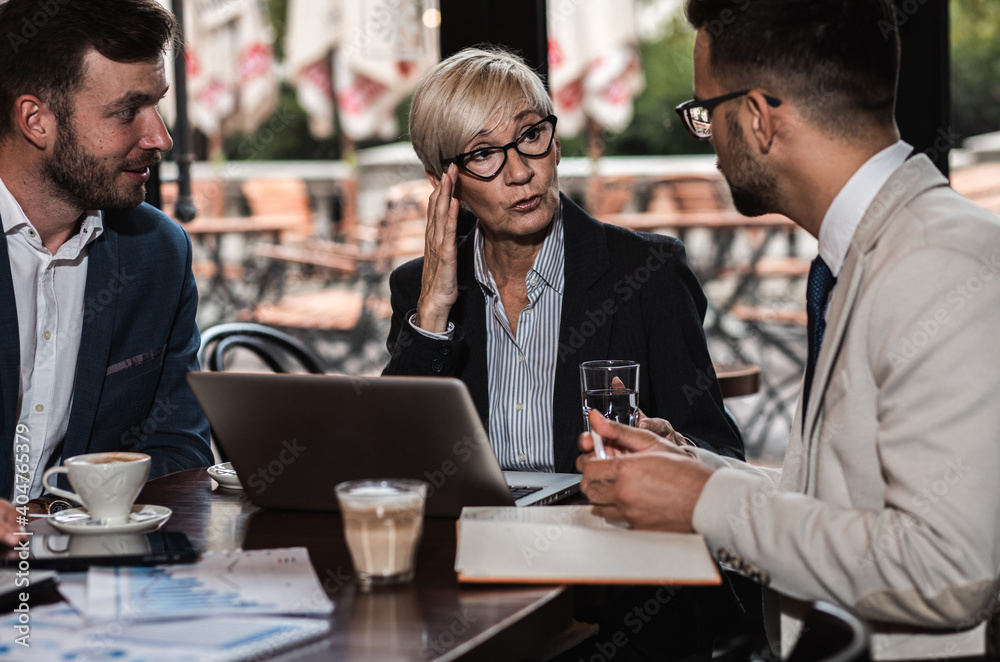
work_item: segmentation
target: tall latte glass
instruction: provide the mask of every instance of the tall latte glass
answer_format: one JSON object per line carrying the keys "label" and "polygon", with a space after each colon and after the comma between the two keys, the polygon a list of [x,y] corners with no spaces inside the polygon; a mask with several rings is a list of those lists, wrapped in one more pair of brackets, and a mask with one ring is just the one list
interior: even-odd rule
{"label": "tall latte glass", "polygon": [[422,533],[423,514],[428,485],[425,481],[406,479],[372,479],[343,482],[335,486],[335,490],[343,519],[345,535],[355,572],[355,580],[363,591],[378,585],[410,582],[414,575],[416,553]]}
{"label": "tall latte glass", "polygon": [[[127,523],[133,505],[149,474],[151,460],[148,454],[129,452],[107,452],[74,456],[65,460],[62,466],[51,467],[44,473],[42,482],[44,487],[53,494],[81,503],[89,512],[92,519],[109,525]],[[57,473],[65,473],[75,493],[53,486],[49,480]]]}

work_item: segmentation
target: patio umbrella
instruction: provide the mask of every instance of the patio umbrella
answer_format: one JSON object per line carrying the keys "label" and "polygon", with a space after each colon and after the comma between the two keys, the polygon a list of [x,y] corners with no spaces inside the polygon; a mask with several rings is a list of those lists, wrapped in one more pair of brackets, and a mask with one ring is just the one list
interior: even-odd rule
{"label": "patio umbrella", "polygon": [[[278,70],[273,51],[273,32],[262,0],[184,0],[185,28],[185,52],[189,114],[193,125],[218,143],[223,136],[238,131],[251,134],[275,112],[278,96]],[[168,98],[162,106],[165,119],[171,123],[175,113],[173,100]],[[159,0],[169,8],[171,0]]]}
{"label": "patio umbrella", "polygon": [[576,2],[548,2],[549,57],[549,79],[556,112],[559,118],[559,133],[565,136],[576,136],[589,125],[614,131],[624,129],[632,119],[632,100],[645,86],[640,65],[634,0],[581,0]]}
{"label": "patio umbrella", "polygon": [[438,59],[438,52],[434,3],[424,0],[290,0],[288,13],[287,68],[297,87],[300,103],[310,116],[310,127],[315,137],[327,137],[334,132],[333,112],[335,108],[344,137],[352,141],[373,137],[392,139],[398,137],[399,131],[394,115],[396,107],[412,92],[420,78]]}

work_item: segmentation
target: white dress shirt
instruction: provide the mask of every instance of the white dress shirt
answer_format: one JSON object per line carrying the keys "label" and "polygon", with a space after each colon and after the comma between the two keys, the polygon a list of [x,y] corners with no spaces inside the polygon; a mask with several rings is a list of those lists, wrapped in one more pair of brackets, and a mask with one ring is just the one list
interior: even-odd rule
{"label": "white dress shirt", "polygon": [[495,281],[486,264],[483,236],[477,225],[475,239],[475,274],[486,299],[486,337],[489,408],[489,439],[502,468],[508,470],[553,472],[555,467],[553,439],[553,401],[564,284],[564,262],[565,252],[561,204],[532,266],[524,278],[529,302],[519,314],[515,335],[512,331]]}
{"label": "white dress shirt", "polygon": [[65,435],[68,427],[85,306],[84,302],[89,244],[104,231],[100,212],[88,212],[83,218],[79,231],[60,247],[54,256],[45,248],[37,231],[5,184],[0,180],[0,215],[8,251],[16,305],[20,347],[19,425],[25,425],[29,448],[28,472],[15,472],[13,497],[24,493],[23,488],[27,486],[29,499],[43,494],[41,479],[47,462]]}
{"label": "white dress shirt", "polygon": [[904,162],[913,150],[912,146],[901,140],[876,154],[857,170],[837,195],[824,216],[818,239],[819,253],[835,277],[840,276],[851,240],[866,211],[873,203],[877,194],[890,177]]}
{"label": "white dress shirt", "polygon": [[[515,336],[511,329],[494,279],[486,264],[483,236],[477,225],[473,239],[475,276],[485,296],[489,414],[489,440],[502,468],[506,470],[554,472],[554,451],[552,435],[554,387],[564,285],[565,250],[561,203],[548,233],[525,280],[529,303],[520,313]],[[445,333],[432,333],[416,326],[412,315],[409,321],[414,330],[428,337],[449,341],[453,337],[454,323],[450,321]]]}

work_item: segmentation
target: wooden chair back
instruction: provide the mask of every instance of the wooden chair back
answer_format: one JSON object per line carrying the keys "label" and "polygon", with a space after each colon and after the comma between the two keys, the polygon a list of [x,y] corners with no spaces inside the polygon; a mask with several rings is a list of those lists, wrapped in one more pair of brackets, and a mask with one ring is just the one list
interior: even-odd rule
{"label": "wooden chair back", "polygon": [[252,216],[293,218],[296,222],[294,230],[287,234],[296,234],[310,237],[313,233],[313,214],[310,206],[307,186],[304,180],[297,178],[252,178],[244,181],[240,187],[246,200]]}
{"label": "wooden chair back", "polygon": [[732,209],[728,197],[724,191],[721,177],[714,175],[684,174],[657,177],[649,183],[649,201],[646,211],[665,212],[680,212],[723,211]]}
{"label": "wooden chair back", "polygon": [[[197,213],[197,218],[218,218],[224,215],[226,199],[226,187],[223,181],[216,179],[209,180],[192,180],[192,197]],[[178,195],[178,182],[161,182],[162,210],[169,216],[176,219],[175,208]]]}

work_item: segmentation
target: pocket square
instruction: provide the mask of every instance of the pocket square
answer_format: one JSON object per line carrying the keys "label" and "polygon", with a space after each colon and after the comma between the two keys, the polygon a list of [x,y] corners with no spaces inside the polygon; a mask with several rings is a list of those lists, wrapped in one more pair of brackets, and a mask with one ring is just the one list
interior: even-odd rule
{"label": "pocket square", "polygon": [[166,348],[166,344],[160,347],[143,353],[116,363],[108,367],[105,376],[109,376],[120,371],[127,369],[156,358],[162,354]]}

